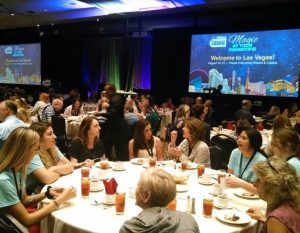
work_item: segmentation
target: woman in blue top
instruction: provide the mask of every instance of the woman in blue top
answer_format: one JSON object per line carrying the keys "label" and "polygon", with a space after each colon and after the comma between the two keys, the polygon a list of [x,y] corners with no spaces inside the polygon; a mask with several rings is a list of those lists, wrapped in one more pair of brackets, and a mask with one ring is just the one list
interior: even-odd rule
{"label": "woman in blue top", "polygon": [[235,175],[227,178],[226,179],[226,185],[233,188],[237,187],[241,187],[248,190],[256,193],[256,190],[252,184],[256,178],[254,172],[252,171],[252,167],[255,163],[259,161],[266,160],[265,153],[260,149],[262,145],[262,137],[259,131],[253,128],[249,128],[242,131],[238,139],[237,140],[238,148],[234,149],[231,154],[229,161],[228,168],[228,173]]}
{"label": "woman in blue top", "polygon": [[[0,214],[10,214],[22,224],[28,226],[38,222],[43,218],[59,207],[63,203],[76,196],[76,190],[73,188],[62,189],[64,188],[48,188],[46,192],[40,193],[36,195],[27,196],[25,189],[26,175],[27,166],[37,152],[39,145],[39,135],[34,131],[28,128],[19,127],[10,134],[3,147],[0,153]],[[39,210],[33,213],[28,213],[26,209],[28,207],[36,206],[41,201],[47,197],[50,198],[56,197],[56,199],[51,202],[46,206]]]}

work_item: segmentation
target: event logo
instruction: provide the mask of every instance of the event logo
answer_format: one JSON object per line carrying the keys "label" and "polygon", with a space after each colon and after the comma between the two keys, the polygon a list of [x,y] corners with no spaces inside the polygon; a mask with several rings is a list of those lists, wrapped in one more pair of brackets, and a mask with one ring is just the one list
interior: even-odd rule
{"label": "event logo", "polygon": [[5,49],[5,54],[12,54],[13,49],[12,48],[11,46],[7,47]]}
{"label": "event logo", "polygon": [[209,43],[210,47],[214,48],[225,47],[226,47],[227,41],[227,40],[226,36],[216,36],[218,37],[213,37],[210,41]]}

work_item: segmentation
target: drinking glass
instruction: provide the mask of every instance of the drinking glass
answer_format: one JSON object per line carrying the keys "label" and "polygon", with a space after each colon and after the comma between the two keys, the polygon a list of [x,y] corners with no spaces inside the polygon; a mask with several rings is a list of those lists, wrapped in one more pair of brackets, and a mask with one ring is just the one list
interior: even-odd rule
{"label": "drinking glass", "polygon": [[198,177],[202,176],[205,170],[205,165],[203,164],[198,164],[197,169]]}
{"label": "drinking glass", "polygon": [[82,167],[81,170],[81,176],[84,177],[89,177],[90,172],[90,168],[88,167]]}
{"label": "drinking glass", "polygon": [[218,171],[218,184],[221,184],[221,178],[225,178],[226,176],[226,170],[220,169]]}
{"label": "drinking glass", "polygon": [[90,189],[90,178],[88,177],[82,177],[81,180],[81,188],[82,198],[87,198],[89,197]]}
{"label": "drinking glass", "polygon": [[125,205],[126,193],[124,192],[117,192],[115,198],[115,202],[116,214],[124,214]]}
{"label": "drinking glass", "polygon": [[156,158],[152,157],[154,158],[150,157],[149,162],[149,167],[156,167]]}
{"label": "drinking glass", "polygon": [[206,217],[210,217],[212,216],[213,204],[213,197],[210,195],[208,195],[204,197],[203,200],[203,215]]}
{"label": "drinking glass", "polygon": [[100,163],[100,168],[104,170],[108,169],[109,165],[108,158],[104,157],[102,157]]}

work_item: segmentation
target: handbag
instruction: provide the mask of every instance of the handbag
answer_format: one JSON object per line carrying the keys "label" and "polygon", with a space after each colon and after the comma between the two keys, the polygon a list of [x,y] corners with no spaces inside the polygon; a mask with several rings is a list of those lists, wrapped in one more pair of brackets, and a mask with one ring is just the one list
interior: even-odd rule
{"label": "handbag", "polygon": [[0,215],[0,232],[3,233],[23,233],[23,231],[22,231],[13,223],[9,217],[6,216],[8,215]]}

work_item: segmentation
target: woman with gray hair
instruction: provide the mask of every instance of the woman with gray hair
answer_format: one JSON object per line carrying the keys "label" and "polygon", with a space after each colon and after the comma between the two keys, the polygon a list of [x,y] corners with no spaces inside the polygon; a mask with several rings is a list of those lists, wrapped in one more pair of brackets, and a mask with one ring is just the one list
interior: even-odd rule
{"label": "woman with gray hair", "polygon": [[138,216],[126,221],[121,228],[119,232],[124,233],[130,232],[133,233],[149,232],[153,233],[182,232],[190,233],[195,232],[200,232],[197,224],[193,217],[187,213],[170,210],[166,208],[167,204],[174,200],[176,193],[176,186],[175,182],[170,174],[163,170],[158,168],[150,168],[142,173],[136,189],[136,204],[144,210],[138,215]]}
{"label": "woman with gray hair", "polygon": [[300,226],[300,187],[299,178],[296,174],[295,169],[283,159],[275,156],[265,161],[259,161],[252,168],[257,178],[255,184],[254,183],[260,197],[267,202],[268,207],[267,208],[266,216],[260,212],[259,208],[255,207],[248,209],[247,213],[252,218],[260,221],[264,223],[261,233],[295,233],[299,232]]}

